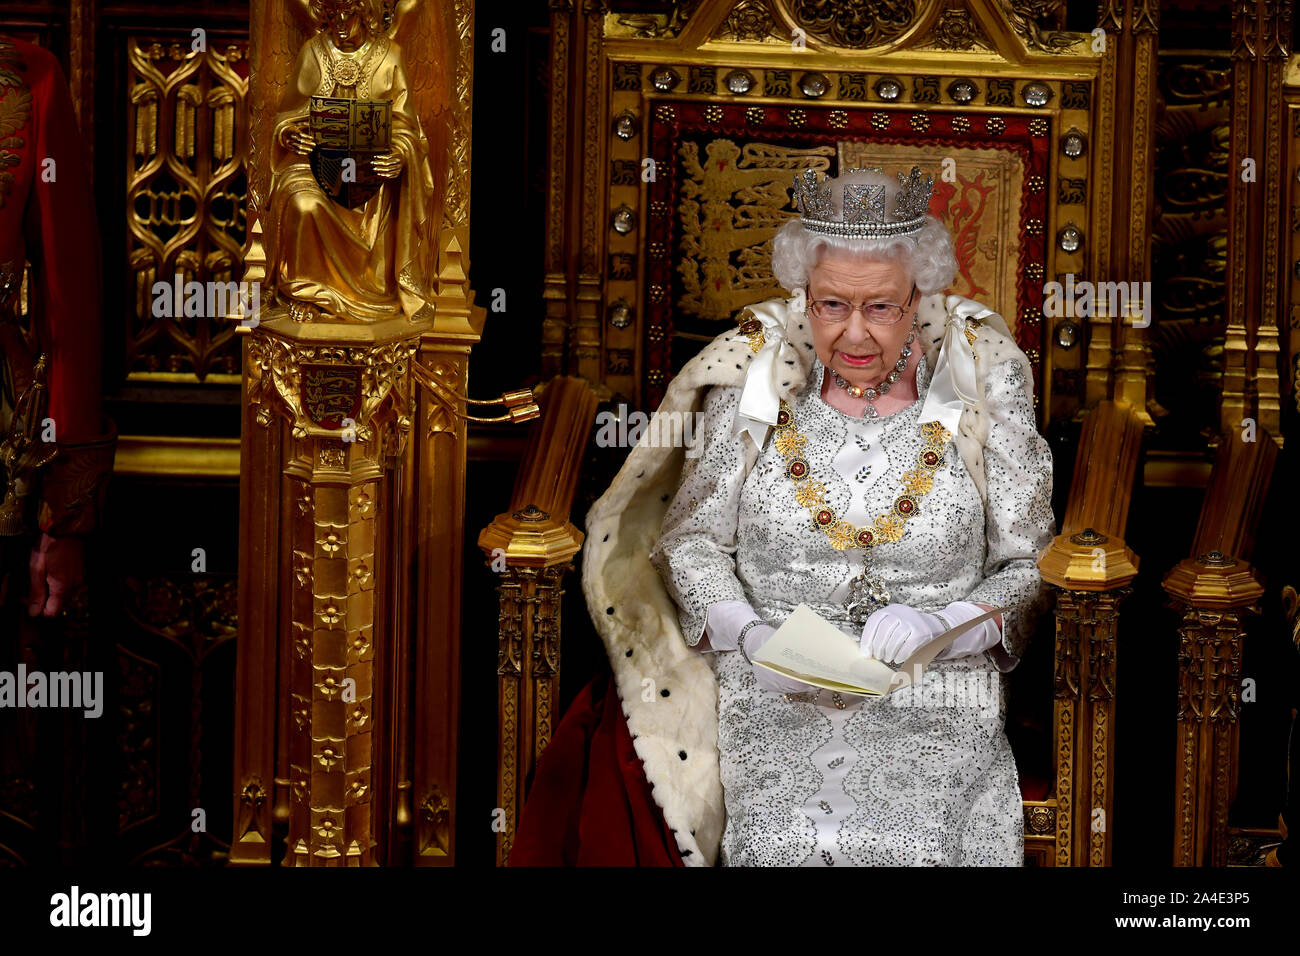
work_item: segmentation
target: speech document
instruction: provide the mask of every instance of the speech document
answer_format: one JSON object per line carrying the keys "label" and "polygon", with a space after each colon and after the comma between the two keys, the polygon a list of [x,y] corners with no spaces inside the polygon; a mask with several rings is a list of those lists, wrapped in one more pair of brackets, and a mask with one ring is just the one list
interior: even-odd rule
{"label": "speech document", "polygon": [[800,604],[751,659],[755,665],[814,686],[855,695],[881,696],[914,683],[919,684],[925,668],[959,636],[1014,607],[997,608],[945,631],[919,647],[896,670],[884,662],[864,654],[860,648],[860,643],[820,616],[806,605]]}

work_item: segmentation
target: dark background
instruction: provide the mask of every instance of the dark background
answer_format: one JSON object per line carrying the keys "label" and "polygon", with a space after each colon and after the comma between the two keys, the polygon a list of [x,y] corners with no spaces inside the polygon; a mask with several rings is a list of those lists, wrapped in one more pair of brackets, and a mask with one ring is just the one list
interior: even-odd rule
{"label": "dark background", "polygon": [[[120,865],[222,865],[230,837],[238,480],[118,476],[111,482],[106,529],[91,543],[98,568],[88,665],[106,670],[107,714],[91,726],[85,766],[69,766],[47,742],[35,792],[5,766],[0,767],[0,863],[90,860]],[[538,381],[547,136],[549,9],[541,0],[507,4],[480,1],[475,31],[471,276],[480,305],[504,289],[506,311],[492,314],[470,362],[470,396],[487,397]],[[1138,485],[1130,513],[1127,543],[1141,558],[1141,571],[1122,613],[1116,739],[1115,864],[1166,866],[1172,855],[1177,616],[1168,606],[1159,579],[1189,552],[1205,489]],[[123,36],[132,32],[184,38],[199,24],[216,37],[246,37],[247,6],[211,0],[171,5],[104,3],[96,9],[95,179],[105,267],[105,410],[126,434],[238,436],[239,386],[132,384],[125,379],[125,156]],[[523,427],[473,426],[469,435],[463,616],[461,759],[457,800],[458,865],[491,867],[496,837],[488,825],[495,802],[497,583],[475,544],[479,531],[508,506],[526,432]],[[1295,504],[1285,499],[1298,478],[1293,441],[1281,458],[1254,559],[1266,588],[1263,618],[1248,622],[1243,673],[1258,680],[1258,702],[1242,707],[1240,784],[1232,824],[1274,827],[1283,796],[1287,731],[1300,675],[1277,602],[1282,584],[1298,584],[1292,537]],[[1152,448],[1207,449],[1206,402],[1216,394],[1212,372],[1223,319],[1210,310],[1161,343],[1155,393],[1176,415],[1148,441]],[[1052,620],[1048,618],[1014,678],[1015,714],[1008,727],[1023,778],[1050,775]],[[1225,57],[1230,37],[1228,3],[1161,3],[1162,64]],[[566,578],[561,710],[606,663],[580,594],[580,565]],[[0,27],[36,39],[67,61],[68,13],[63,4],[0,4]],[[1203,245],[1181,246],[1168,237],[1156,249],[1157,287],[1175,285],[1179,275],[1223,276]],[[571,519],[581,528],[587,506],[607,487],[625,452],[590,447]],[[1072,469],[1078,425],[1063,425],[1048,435],[1056,460],[1058,526]],[[1157,163],[1213,165],[1215,143],[1205,138],[1162,145]],[[85,843],[59,848],[58,820],[78,812],[85,822]],[[0,668],[17,657],[17,617],[0,617]],[[85,807],[62,807],[58,788],[81,774],[89,789]],[[189,832],[191,787],[208,811],[208,833],[199,838]],[[1069,27],[1089,31],[1097,18],[1095,3],[1071,3]],[[34,639],[44,654],[58,654],[57,637],[40,627]],[[206,549],[206,573],[190,570],[195,547]],[[506,52],[490,50],[495,27],[506,29]],[[656,9],[647,2],[610,4],[615,9]],[[1223,216],[1210,194],[1204,215]],[[0,716],[0,736],[11,732],[8,714]],[[1297,435],[1293,408],[1285,431]]]}

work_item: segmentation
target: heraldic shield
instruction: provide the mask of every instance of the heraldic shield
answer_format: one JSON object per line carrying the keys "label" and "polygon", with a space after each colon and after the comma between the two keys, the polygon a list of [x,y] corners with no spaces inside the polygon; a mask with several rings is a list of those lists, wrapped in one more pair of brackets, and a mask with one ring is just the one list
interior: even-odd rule
{"label": "heraldic shield", "polygon": [[361,366],[348,364],[305,364],[300,365],[300,393],[303,410],[312,421],[325,428],[335,429],[344,427],[345,420],[356,421],[361,407]]}
{"label": "heraldic shield", "polygon": [[310,167],[316,180],[327,196],[341,205],[355,209],[365,204],[386,181],[371,169],[370,160],[375,154],[389,151],[391,139],[391,102],[386,100],[358,100],[343,98],[312,96],[310,104],[310,128],[316,144],[309,158]]}

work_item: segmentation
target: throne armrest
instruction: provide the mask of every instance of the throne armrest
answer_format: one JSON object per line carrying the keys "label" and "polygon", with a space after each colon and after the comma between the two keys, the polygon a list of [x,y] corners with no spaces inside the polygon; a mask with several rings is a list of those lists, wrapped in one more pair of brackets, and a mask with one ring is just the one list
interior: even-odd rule
{"label": "throne armrest", "polygon": [[1123,540],[1145,424],[1138,409],[1128,403],[1108,400],[1096,404],[1084,421],[1062,531],[1038,562],[1041,574],[1055,594],[1055,630],[1053,672],[1053,781],[1045,800],[1025,800],[1026,855],[1046,866],[1105,866],[1111,864],[1111,821],[1113,817],[1115,709],[1119,606],[1138,570],[1138,559]]}
{"label": "throne armrest", "polygon": [[1249,563],[1278,455],[1277,443],[1261,428],[1255,441],[1244,441],[1233,429],[1222,434],[1190,555],[1165,575],[1162,584],[1179,614],[1174,864],[1181,866],[1226,866],[1229,862],[1229,847],[1237,831],[1228,825],[1229,809],[1236,797],[1239,767],[1240,702],[1246,613],[1258,610],[1257,602],[1265,593],[1260,573]]}
{"label": "throne armrest", "polygon": [[498,515],[478,537],[489,567],[499,575],[497,806],[506,814],[497,849],[497,865],[503,865],[508,858],[532,770],[551,739],[559,691],[560,663],[560,607],[563,579],[583,541],[583,534],[568,519],[599,399],[585,379],[567,377],[551,379],[540,398],[542,417],[532,428],[507,512]]}

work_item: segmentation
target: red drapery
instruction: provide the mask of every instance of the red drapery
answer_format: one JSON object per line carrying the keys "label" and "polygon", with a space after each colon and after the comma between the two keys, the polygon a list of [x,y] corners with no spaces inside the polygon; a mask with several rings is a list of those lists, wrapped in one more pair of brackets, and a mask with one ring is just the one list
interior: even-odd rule
{"label": "red drapery", "polygon": [[683,866],[675,840],[651,794],[641,760],[637,755],[612,678],[607,674],[589,683],[571,704],[537,766],[507,866]]}

